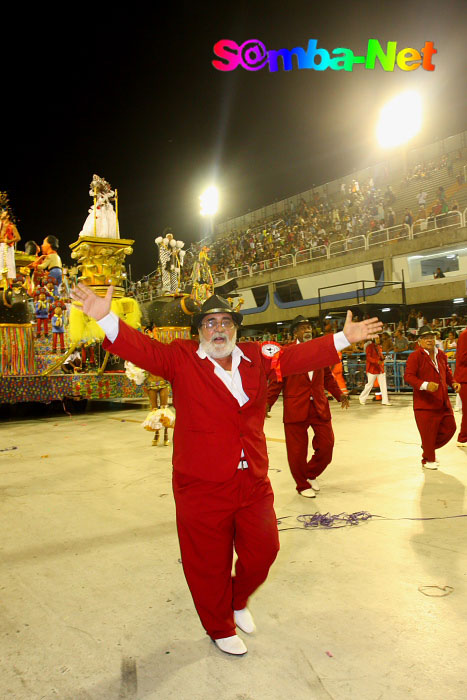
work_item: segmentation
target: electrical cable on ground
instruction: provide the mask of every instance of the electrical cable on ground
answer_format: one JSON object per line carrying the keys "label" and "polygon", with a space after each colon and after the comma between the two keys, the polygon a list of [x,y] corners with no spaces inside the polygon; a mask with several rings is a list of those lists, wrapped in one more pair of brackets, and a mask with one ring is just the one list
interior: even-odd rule
{"label": "electrical cable on ground", "polygon": [[292,516],[284,516],[277,519],[278,528],[279,532],[289,530],[324,529],[337,529],[349,526],[354,526],[372,519],[377,519],[389,521],[400,521],[404,520],[413,521],[422,521],[452,519],[467,517],[467,514],[463,514],[447,516],[417,517],[410,517],[392,518],[376,514],[372,514],[367,511],[360,511],[349,514],[344,512],[334,515],[328,512],[324,514],[318,513],[297,515],[296,519],[301,525],[289,527],[280,527],[284,520],[294,517]]}

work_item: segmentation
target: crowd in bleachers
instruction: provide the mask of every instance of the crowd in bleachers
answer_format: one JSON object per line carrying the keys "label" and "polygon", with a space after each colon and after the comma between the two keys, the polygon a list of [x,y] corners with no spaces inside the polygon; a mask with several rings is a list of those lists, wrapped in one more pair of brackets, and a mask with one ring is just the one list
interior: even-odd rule
{"label": "crowd in bleachers", "polygon": [[[371,176],[363,185],[354,179],[351,183],[342,183],[339,196],[331,197],[314,192],[313,201],[307,203],[302,197],[297,205],[291,203],[281,214],[281,218],[271,217],[246,230],[233,230],[226,234],[191,246],[191,252],[196,257],[202,245],[210,245],[210,264],[214,277],[229,276],[232,272],[247,266],[253,273],[287,264],[286,256],[293,256],[300,251],[311,250],[311,258],[324,256],[330,244],[341,241],[347,243],[345,250],[363,247],[356,237],[388,228],[393,230],[392,238],[405,237],[404,224],[411,227],[414,223],[452,211],[459,210],[459,203],[453,198],[449,199],[442,184],[428,196],[428,183],[434,174],[439,173],[449,176],[454,184],[453,161],[454,156],[443,156],[440,160],[414,166],[408,173],[401,186],[414,181],[422,183],[422,190],[413,197],[413,207],[397,207],[398,198],[389,184],[377,186]],[[464,176],[459,168],[461,180]]]}

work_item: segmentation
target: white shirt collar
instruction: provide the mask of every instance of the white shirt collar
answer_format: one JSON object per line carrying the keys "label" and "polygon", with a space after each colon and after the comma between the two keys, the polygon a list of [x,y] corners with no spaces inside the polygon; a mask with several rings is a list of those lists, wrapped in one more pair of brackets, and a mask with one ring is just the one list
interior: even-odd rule
{"label": "white shirt collar", "polygon": [[435,345],[434,350],[434,359],[433,361],[431,357],[429,351],[424,348],[423,349],[424,351],[428,356],[430,360],[434,365],[437,371],[439,371],[438,368],[438,361],[437,356],[439,352],[439,348]]}

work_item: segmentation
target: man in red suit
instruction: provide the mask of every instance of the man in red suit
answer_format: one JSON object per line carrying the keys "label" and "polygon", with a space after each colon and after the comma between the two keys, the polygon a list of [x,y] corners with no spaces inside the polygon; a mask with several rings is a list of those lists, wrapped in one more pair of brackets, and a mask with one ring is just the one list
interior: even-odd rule
{"label": "man in red suit", "polygon": [[[283,416],[288,462],[298,493],[303,497],[313,498],[320,489],[317,478],[331,462],[333,453],[334,437],[328,400],[325,394],[325,389],[337,400],[341,402],[342,408],[349,408],[349,399],[341,391],[329,367],[325,367],[306,373],[289,375],[279,382],[276,377],[269,381],[267,401],[268,410],[274,405],[281,391],[283,391]],[[290,329],[296,344],[306,342],[312,339],[312,330],[309,320],[300,315],[293,320]],[[314,454],[308,461],[308,429],[311,425],[314,435],[312,442]]]}
{"label": "man in red suit", "polygon": [[413,402],[416,423],[422,439],[422,467],[429,469],[437,469],[438,465],[436,461],[435,450],[445,445],[455,433],[456,425],[451,404],[448,395],[448,386],[453,387],[457,393],[461,386],[454,381],[444,352],[436,347],[435,343],[436,337],[434,331],[426,330],[419,335],[419,347],[408,356],[404,378],[405,382],[413,387]]}
{"label": "man in red suit", "polygon": [[382,398],[382,405],[391,406],[388,398],[386,378],[384,363],[384,357],[381,345],[380,337],[376,336],[371,342],[367,343],[365,350],[366,352],[366,361],[367,383],[364,388],[359,397],[359,402],[364,405],[377,378],[381,390]]}
{"label": "man in red suit", "polygon": [[[354,323],[349,311],[343,332],[284,348],[271,343],[236,343],[237,330],[243,316],[234,311],[224,299],[214,295],[203,304],[201,311],[193,317],[199,333],[199,343],[191,340],[176,340],[169,344],[161,343],[129,327],[110,311],[113,288],[109,287],[105,298],[97,297],[86,285],[80,284],[72,291],[72,299],[81,303],[83,312],[98,321],[106,335],[104,348],[171,382],[177,417],[174,431],[173,480],[178,532],[184,571],[198,614],[207,633],[222,651],[239,656],[248,650],[242,639],[236,635],[236,626],[248,633],[255,632],[255,626],[247,605],[248,599],[265,580],[279,548],[276,516],[273,507],[273,494],[269,480],[266,442],[263,430],[265,416],[268,376],[275,371],[285,376],[318,369],[337,362],[339,349],[373,335],[382,327],[376,318]],[[237,555],[234,578],[231,573],[234,548]]]}
{"label": "man in red suit", "polygon": [[460,389],[459,393],[462,404],[462,420],[457,443],[459,447],[467,448],[467,329],[464,329],[460,334],[457,341],[456,354],[456,362],[454,376],[454,380],[460,384]]}

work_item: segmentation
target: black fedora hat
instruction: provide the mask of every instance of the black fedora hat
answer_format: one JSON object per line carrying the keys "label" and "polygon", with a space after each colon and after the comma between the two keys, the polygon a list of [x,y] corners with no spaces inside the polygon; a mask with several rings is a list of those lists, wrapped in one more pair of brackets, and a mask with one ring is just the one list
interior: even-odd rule
{"label": "black fedora hat", "polygon": [[214,294],[204,302],[199,313],[194,314],[193,319],[193,325],[198,328],[199,328],[204,317],[209,314],[218,313],[230,313],[235,323],[239,326],[241,325],[243,318],[242,314],[233,310],[228,301],[222,297]]}
{"label": "black fedora hat", "polygon": [[290,332],[293,334],[297,326],[298,326],[303,323],[306,323],[311,325],[309,319],[302,316],[303,315],[299,315],[293,319],[291,324],[290,327]]}

